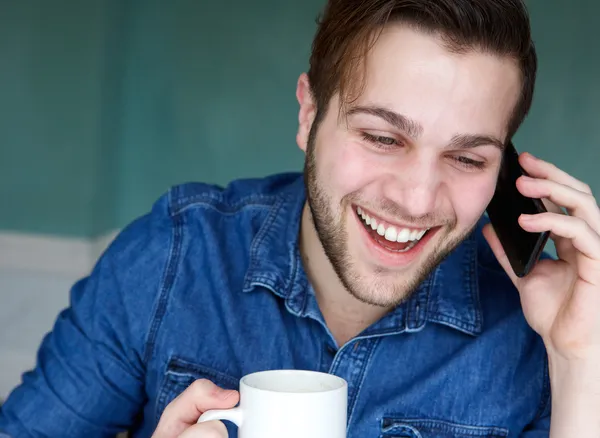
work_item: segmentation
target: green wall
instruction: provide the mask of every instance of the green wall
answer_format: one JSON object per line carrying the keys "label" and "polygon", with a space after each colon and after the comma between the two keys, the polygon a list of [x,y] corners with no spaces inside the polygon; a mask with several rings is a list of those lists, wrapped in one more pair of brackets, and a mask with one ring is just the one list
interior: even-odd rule
{"label": "green wall", "polygon": [[174,183],[191,180],[225,183],[234,178],[302,168],[302,155],[295,145],[295,135],[297,124],[297,104],[295,100],[295,85],[299,74],[306,69],[315,19],[322,5],[321,0],[286,1],[274,0],[223,2],[214,2],[208,7],[202,2],[179,2],[177,7],[169,7],[161,0],[140,1],[130,21],[130,41],[124,91],[125,101],[122,142],[120,150],[120,192],[117,204],[118,223],[122,224],[149,207],[156,197]]}
{"label": "green wall", "polygon": [[84,235],[90,232],[96,200],[94,194],[98,169],[95,157],[98,151],[101,130],[99,118],[101,112],[102,76],[104,68],[103,37],[106,17],[103,2],[78,2],[65,0],[39,1],[3,1],[0,6],[0,229]]}
{"label": "green wall", "polygon": [[515,138],[515,147],[536,153],[558,165],[566,171],[589,184],[596,194],[600,195],[600,32],[596,18],[600,15],[600,3],[593,0],[576,0],[568,2],[555,0],[530,0],[526,2],[531,12],[534,37],[539,56],[539,77],[532,111],[526,122]]}
{"label": "green wall", "polygon": [[[230,179],[301,168],[303,156],[294,144],[298,110],[294,95],[297,76],[306,68],[316,17],[325,0],[284,1],[276,0],[218,2],[143,0],[68,1],[22,0],[0,4],[0,142],[0,229],[82,236],[92,236],[123,225],[149,209],[153,201],[171,185],[195,179],[225,184]],[[514,142],[518,148],[540,154],[590,184],[599,194],[600,100],[600,32],[593,20],[600,12],[600,4],[587,0],[567,1],[529,0],[540,61],[540,74],[533,112]]]}

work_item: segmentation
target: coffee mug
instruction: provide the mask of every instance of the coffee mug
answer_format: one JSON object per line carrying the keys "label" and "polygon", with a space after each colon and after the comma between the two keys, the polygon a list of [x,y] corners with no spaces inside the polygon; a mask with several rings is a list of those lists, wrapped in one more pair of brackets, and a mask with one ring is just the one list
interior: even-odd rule
{"label": "coffee mug", "polygon": [[197,422],[213,420],[228,420],[238,425],[238,438],[345,438],[347,423],[347,382],[342,378],[329,374],[311,371],[297,370],[269,370],[246,375],[240,380],[240,404],[232,409],[206,411]]}

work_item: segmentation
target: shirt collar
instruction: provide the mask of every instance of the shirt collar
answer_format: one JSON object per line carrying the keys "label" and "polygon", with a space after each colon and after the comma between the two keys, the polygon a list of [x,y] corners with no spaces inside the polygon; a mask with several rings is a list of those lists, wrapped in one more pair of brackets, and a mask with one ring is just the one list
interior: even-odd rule
{"label": "shirt collar", "polygon": [[298,241],[302,212],[306,198],[303,178],[300,174],[291,184],[284,188],[270,210],[269,214],[253,240],[250,250],[249,266],[245,276],[244,287],[245,292],[253,291],[257,287],[265,287],[282,298],[289,298],[300,275],[301,267],[301,260],[299,256]]}
{"label": "shirt collar", "polygon": [[441,263],[436,268],[411,299],[408,308],[407,327],[417,331],[428,321],[448,326],[471,335],[477,335],[481,333],[483,324],[481,307],[479,299],[477,251],[479,227]]}
{"label": "shirt collar", "polygon": [[[364,333],[373,335],[396,331],[420,331],[429,322],[445,325],[471,335],[479,335],[482,330],[482,314],[479,298],[477,259],[477,249],[481,234],[480,225],[476,230],[441,263],[420,286],[411,298]],[[250,292],[259,287],[265,288],[284,299],[289,310],[303,317],[307,312],[308,295],[312,293],[302,266],[298,243],[302,213],[306,197],[303,176],[299,175],[297,179],[284,189],[272,207],[264,223],[251,244],[249,266],[244,281],[244,292]]]}

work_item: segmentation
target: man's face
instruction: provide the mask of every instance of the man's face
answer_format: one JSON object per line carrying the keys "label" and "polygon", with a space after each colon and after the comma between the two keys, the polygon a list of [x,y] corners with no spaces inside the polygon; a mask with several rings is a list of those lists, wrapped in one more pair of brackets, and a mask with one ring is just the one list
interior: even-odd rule
{"label": "man's face", "polygon": [[380,306],[399,304],[428,275],[435,266],[469,234],[483,213],[494,192],[502,154],[499,144],[506,138],[509,120],[518,99],[521,84],[518,67],[513,60],[475,51],[462,54],[451,54],[436,37],[415,31],[405,26],[387,27],[367,57],[365,88],[357,101],[348,104],[345,112],[340,114],[338,95],[332,98],[327,112],[309,140],[300,145],[307,153],[305,172],[309,205],[314,225],[324,250],[336,273],[348,291],[361,301]]}

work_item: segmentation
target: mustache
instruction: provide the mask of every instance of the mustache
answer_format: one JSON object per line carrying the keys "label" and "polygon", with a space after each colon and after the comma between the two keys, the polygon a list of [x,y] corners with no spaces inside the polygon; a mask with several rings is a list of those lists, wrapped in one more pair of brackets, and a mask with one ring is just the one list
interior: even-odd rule
{"label": "mustache", "polygon": [[440,214],[440,212],[432,212],[419,216],[415,216],[409,213],[406,208],[391,200],[383,198],[371,198],[367,201],[357,193],[352,193],[344,197],[344,201],[350,204],[355,204],[361,206],[377,215],[378,213],[383,214],[396,221],[402,223],[410,224],[420,228],[430,228],[445,225],[453,225],[456,220],[449,220],[448,216]]}

